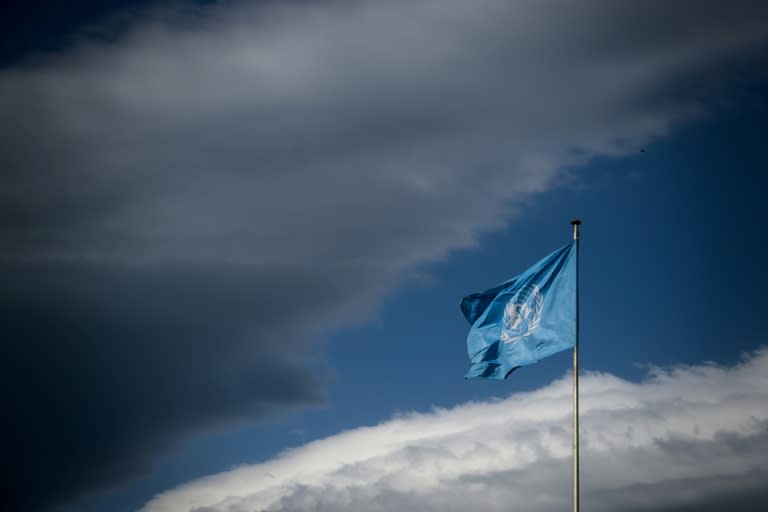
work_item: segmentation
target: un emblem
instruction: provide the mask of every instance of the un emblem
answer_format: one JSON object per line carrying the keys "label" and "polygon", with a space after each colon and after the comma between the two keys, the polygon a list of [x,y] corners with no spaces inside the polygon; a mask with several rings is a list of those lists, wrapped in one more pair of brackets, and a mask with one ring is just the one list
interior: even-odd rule
{"label": "un emblem", "polygon": [[513,343],[533,333],[538,327],[540,323],[544,297],[537,285],[532,284],[525,286],[518,290],[505,306],[503,321],[500,338],[503,343]]}

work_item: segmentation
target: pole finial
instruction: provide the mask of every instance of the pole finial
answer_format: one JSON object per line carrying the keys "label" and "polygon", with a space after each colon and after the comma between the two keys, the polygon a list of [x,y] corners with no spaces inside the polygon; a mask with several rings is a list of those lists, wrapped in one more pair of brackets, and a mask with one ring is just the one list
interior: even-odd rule
{"label": "pole finial", "polygon": [[579,225],[581,224],[581,220],[577,219],[575,219],[571,221],[571,225],[573,226],[573,239],[578,241],[579,237]]}

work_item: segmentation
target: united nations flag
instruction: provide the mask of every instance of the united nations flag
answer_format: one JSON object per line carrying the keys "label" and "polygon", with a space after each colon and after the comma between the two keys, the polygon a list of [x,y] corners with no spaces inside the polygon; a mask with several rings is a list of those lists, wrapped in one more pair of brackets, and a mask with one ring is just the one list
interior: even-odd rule
{"label": "united nations flag", "polygon": [[502,380],[518,367],[532,364],[543,358],[574,346],[576,338],[576,263],[577,241],[574,241],[555,251],[519,275],[491,289],[466,296],[461,303],[462,312],[472,326],[468,336],[467,343],[471,366],[466,378],[478,377]]}

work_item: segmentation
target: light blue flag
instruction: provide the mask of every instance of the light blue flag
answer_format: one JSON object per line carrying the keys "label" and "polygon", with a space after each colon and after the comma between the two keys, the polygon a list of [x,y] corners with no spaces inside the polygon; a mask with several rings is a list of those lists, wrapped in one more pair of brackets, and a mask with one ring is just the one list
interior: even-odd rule
{"label": "light blue flag", "polygon": [[472,325],[467,341],[471,367],[466,376],[502,380],[518,367],[533,364],[543,358],[574,346],[576,333],[576,242],[573,241],[549,255],[519,275],[491,289],[466,296],[461,303],[462,312]]}

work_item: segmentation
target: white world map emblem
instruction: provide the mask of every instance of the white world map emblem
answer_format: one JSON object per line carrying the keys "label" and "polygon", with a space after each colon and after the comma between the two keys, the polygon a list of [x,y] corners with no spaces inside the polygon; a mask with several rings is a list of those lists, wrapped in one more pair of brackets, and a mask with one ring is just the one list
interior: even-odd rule
{"label": "white world map emblem", "polygon": [[503,323],[500,337],[502,342],[507,343],[513,343],[531,334],[539,327],[544,299],[543,295],[537,285],[527,285],[518,290],[508,302],[505,307],[503,318]]}

